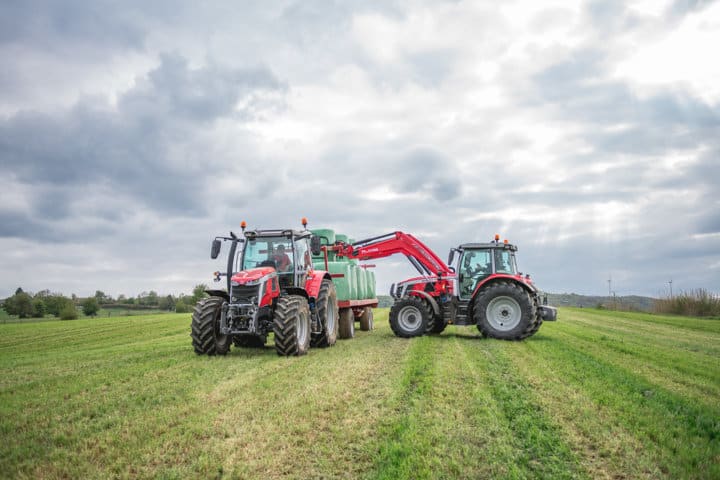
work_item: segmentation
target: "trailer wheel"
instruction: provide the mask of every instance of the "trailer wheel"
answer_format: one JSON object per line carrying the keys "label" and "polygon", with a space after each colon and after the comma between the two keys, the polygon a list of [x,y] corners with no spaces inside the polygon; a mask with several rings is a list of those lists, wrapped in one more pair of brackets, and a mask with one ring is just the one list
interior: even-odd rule
{"label": "trailer wheel", "polygon": [[517,284],[506,282],[496,282],[481,290],[475,298],[474,313],[474,319],[479,329],[484,336],[500,339],[511,340],[520,340],[530,336],[536,321],[536,308],[528,292]]}
{"label": "trailer wheel", "polygon": [[195,352],[199,355],[205,354],[210,355],[224,355],[229,351],[231,343],[231,335],[221,335],[219,331],[222,306],[224,302],[224,298],[212,296],[212,297],[201,299],[194,308],[191,323],[191,332],[192,344]]}
{"label": "trailer wheel", "polygon": [[309,348],[310,338],[310,313],[307,301],[304,297],[297,295],[288,295],[279,297],[275,311],[273,326],[275,347],[278,355],[285,356],[298,356],[306,354]]}
{"label": "trailer wheel", "polygon": [[316,306],[319,318],[322,323],[322,332],[311,336],[311,346],[324,348],[334,345],[337,339],[339,327],[339,323],[338,319],[339,315],[336,288],[332,281],[326,279],[322,281],[316,302]]}
{"label": "trailer wheel", "polygon": [[373,330],[374,326],[373,319],[373,309],[370,307],[364,307],[362,315],[359,318],[360,326],[360,330],[365,331],[369,331]]}
{"label": "trailer wheel", "polygon": [[350,339],[354,338],[354,322],[355,324],[354,314],[351,308],[344,308],[340,310],[339,321],[339,339]]}
{"label": "trailer wheel", "polygon": [[407,338],[419,336],[423,335],[427,330],[430,317],[432,312],[428,310],[427,304],[418,298],[414,297],[407,297],[396,300],[391,309],[389,315],[389,322],[392,330],[396,336]]}
{"label": "trailer wheel", "polygon": [[235,335],[233,341],[233,342],[236,347],[253,348],[263,348],[267,340],[267,336],[245,335]]}

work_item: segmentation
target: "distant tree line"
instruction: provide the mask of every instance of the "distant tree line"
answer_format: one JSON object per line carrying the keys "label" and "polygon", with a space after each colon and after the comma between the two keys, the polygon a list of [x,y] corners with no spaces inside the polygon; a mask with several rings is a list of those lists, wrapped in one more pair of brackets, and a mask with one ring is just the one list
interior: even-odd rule
{"label": "distant tree line", "polygon": [[204,284],[197,284],[190,295],[182,294],[178,296],[168,295],[160,295],[154,291],[140,293],[137,297],[127,297],[121,293],[116,299],[97,289],[94,296],[84,298],[80,298],[73,294],[69,297],[45,289],[33,294],[26,292],[19,286],[14,295],[5,299],[1,305],[7,314],[16,316],[20,318],[42,318],[49,315],[65,320],[77,319],[79,315],[78,310],[80,308],[85,316],[96,316],[101,308],[108,309],[144,310],[149,309],[181,313],[190,312],[195,303],[205,296],[205,291],[208,287]]}

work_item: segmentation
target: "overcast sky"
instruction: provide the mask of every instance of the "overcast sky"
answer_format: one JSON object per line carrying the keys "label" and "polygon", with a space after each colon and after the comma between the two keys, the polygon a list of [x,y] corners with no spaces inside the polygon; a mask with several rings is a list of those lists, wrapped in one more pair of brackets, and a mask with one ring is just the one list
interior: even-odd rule
{"label": "overcast sky", "polygon": [[[308,216],[312,227],[333,227],[358,239],[400,229],[415,234],[445,257],[449,248],[463,242],[489,240],[497,232],[519,246],[519,264],[545,291],[607,294],[609,275],[617,294],[664,295],[672,277],[674,291],[703,287],[720,293],[720,3],[700,0],[566,2],[394,1],[66,1],[4,0],[0,7],[0,297],[11,295],[18,286],[30,292],[46,289],[85,296],[99,289],[114,296],[152,290],[177,294],[209,280],[217,265],[208,258],[211,237],[238,229],[241,219],[258,228],[299,226],[299,217]],[[402,258],[381,262],[377,273],[380,293],[411,271]]]}

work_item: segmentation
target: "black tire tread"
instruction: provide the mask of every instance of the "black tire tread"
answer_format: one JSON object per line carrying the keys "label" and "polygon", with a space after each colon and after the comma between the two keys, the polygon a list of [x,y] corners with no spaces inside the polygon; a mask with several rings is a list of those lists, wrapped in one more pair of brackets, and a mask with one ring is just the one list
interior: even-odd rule
{"label": "black tire tread", "polygon": [[374,326],[374,320],[373,309],[370,307],[364,307],[363,314],[359,317],[360,331],[369,331],[373,330]]}
{"label": "black tire tread", "polygon": [[298,356],[306,354],[309,347],[309,325],[307,325],[308,331],[308,341],[303,345],[300,344],[297,337],[297,325],[301,318],[304,313],[307,321],[309,321],[309,307],[306,299],[299,295],[287,295],[279,297],[275,310],[273,322],[274,341],[277,354],[281,356]]}
{"label": "black tire tread", "polygon": [[218,317],[219,312],[225,300],[221,297],[213,296],[199,300],[193,310],[191,325],[191,332],[192,344],[195,352],[199,355],[224,355],[230,350],[230,339],[226,337],[223,342],[218,340],[215,330],[216,326],[215,323]]}
{"label": "black tire tread", "polygon": [[[536,302],[524,288],[512,282],[499,281],[491,284],[479,291],[474,301],[474,310],[473,314],[477,327],[481,334],[485,337],[507,340],[522,340],[531,336],[539,329],[538,321],[539,317],[537,314]],[[518,301],[523,312],[521,322],[524,320],[526,324],[524,328],[518,333],[505,335],[497,335],[494,331],[484,324],[485,311],[485,307],[492,299],[501,294],[514,297]]]}
{"label": "black tire tread", "polygon": [[[316,306],[319,318],[323,323],[321,333],[311,335],[311,347],[315,348],[317,347],[324,348],[329,347],[335,344],[338,336],[339,310],[337,304],[337,295],[335,286],[331,280],[324,279],[321,284],[316,301]],[[328,307],[331,303],[334,297],[335,319],[334,332],[329,332],[327,324]]]}
{"label": "black tire tread", "polygon": [[[416,297],[405,297],[396,300],[391,308],[389,315],[389,321],[391,329],[396,336],[404,338],[410,338],[423,335],[428,332],[428,323],[433,315],[431,307],[424,301]],[[423,317],[422,320],[425,325],[416,332],[411,333],[404,331],[398,322],[398,316],[400,311],[408,305],[411,305],[419,309]]]}

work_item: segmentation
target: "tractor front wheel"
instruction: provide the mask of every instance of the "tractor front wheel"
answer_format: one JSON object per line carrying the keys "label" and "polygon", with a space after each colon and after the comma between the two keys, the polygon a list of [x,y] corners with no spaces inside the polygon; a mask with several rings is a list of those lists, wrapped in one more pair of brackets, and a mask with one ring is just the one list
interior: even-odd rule
{"label": "tractor front wheel", "polygon": [[336,290],[335,286],[332,281],[326,279],[322,281],[316,302],[316,307],[318,312],[318,316],[322,324],[322,329],[320,333],[316,334],[311,337],[311,347],[328,347],[335,344],[338,336],[338,319],[339,315]]}
{"label": "tractor front wheel", "polygon": [[416,297],[407,297],[396,300],[391,309],[389,315],[389,322],[392,330],[396,336],[407,338],[420,336],[426,333],[432,313],[425,302]]}
{"label": "tractor front wheel", "polygon": [[480,332],[487,337],[509,340],[520,340],[534,334],[533,328],[536,323],[536,308],[528,292],[519,285],[508,282],[495,282],[478,292],[474,304],[474,319]]}
{"label": "tractor front wheel", "polygon": [[192,344],[195,352],[199,355],[205,354],[210,355],[224,355],[229,351],[232,340],[230,335],[223,335],[219,333],[220,321],[224,299],[220,297],[212,297],[201,299],[194,308],[191,323],[191,332]]}
{"label": "tractor front wheel", "polygon": [[309,307],[307,301],[303,296],[295,295],[282,296],[278,299],[273,321],[274,341],[277,354],[281,356],[298,356],[306,354],[310,345],[311,328]]}

